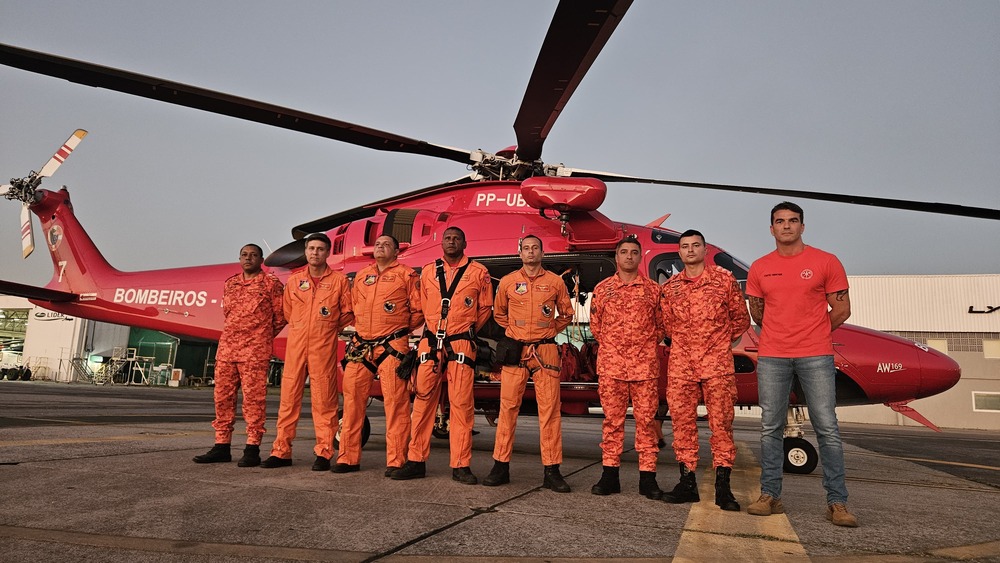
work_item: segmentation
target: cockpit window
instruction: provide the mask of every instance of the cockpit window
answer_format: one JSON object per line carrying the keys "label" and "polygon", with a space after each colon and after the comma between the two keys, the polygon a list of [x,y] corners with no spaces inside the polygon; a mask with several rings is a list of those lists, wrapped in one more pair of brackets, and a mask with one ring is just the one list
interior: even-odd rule
{"label": "cockpit window", "polygon": [[677,252],[664,253],[657,256],[650,261],[650,278],[659,284],[662,284],[675,274],[683,270],[684,266]]}

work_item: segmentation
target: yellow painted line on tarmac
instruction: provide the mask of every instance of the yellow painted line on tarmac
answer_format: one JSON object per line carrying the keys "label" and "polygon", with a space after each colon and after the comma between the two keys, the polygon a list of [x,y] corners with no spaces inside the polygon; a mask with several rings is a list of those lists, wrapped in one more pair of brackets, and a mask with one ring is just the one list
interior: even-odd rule
{"label": "yellow painted line on tarmac", "polygon": [[747,505],[758,498],[760,469],[756,459],[747,445],[742,442],[737,442],[737,465],[733,469],[731,477],[731,487],[742,508],[740,512],[724,511],[714,504],[715,494],[714,489],[715,475],[710,463],[699,472],[699,493],[701,501],[692,505],[677,547],[673,561],[677,563],[727,559],[763,561],[809,561],[808,556],[785,513],[760,518],[746,513]]}

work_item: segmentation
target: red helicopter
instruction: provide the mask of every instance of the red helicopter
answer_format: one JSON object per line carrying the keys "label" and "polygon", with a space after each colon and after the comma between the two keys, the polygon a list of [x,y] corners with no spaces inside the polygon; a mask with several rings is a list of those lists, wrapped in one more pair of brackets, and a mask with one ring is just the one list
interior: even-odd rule
{"label": "red helicopter", "polygon": [[[549,165],[540,161],[542,146],[555,121],[628,8],[631,0],[561,1],[556,10],[514,124],[518,145],[493,153],[447,147],[304,112],[125,71],[0,44],[1,64],[72,81],[244,119],[380,150],[411,153],[456,161],[472,169],[467,176],[308,222],[292,229],[293,241],[270,254],[265,262],[280,279],[305,263],[303,237],[312,232],[326,231],[333,242],[330,266],[351,275],[370,262],[376,237],[389,233],[401,241],[400,261],[418,267],[440,256],[440,237],[445,228],[458,225],[468,233],[467,254],[487,266],[495,280],[520,267],[516,242],[529,233],[544,240],[547,268],[563,275],[579,306],[580,316],[565,336],[586,348],[586,299],[597,282],[615,272],[613,245],[625,235],[635,235],[644,248],[643,267],[652,279],[662,282],[682,267],[678,253],[678,232],[659,227],[662,219],[643,226],[616,222],[599,212],[610,182],[634,182],[804,198],[999,220],[1000,210],[946,204],[768,188],[654,179]],[[10,182],[4,196],[23,203],[22,241],[26,257],[32,246],[30,211],[38,216],[56,271],[46,289],[0,281],[0,291],[29,298],[38,305],[73,316],[163,331],[182,337],[217,340],[222,326],[221,301],[222,281],[239,270],[237,263],[139,272],[119,272],[105,260],[74,215],[68,190],[50,191],[39,187],[87,134],[80,129],[40,171]],[[944,391],[957,383],[961,370],[948,356],[907,340],[847,324],[835,332],[838,405],[883,404],[930,427],[937,428],[906,404]],[[786,471],[809,473],[817,464],[816,450],[802,438],[802,403],[794,395],[786,441]],[[756,405],[756,334],[751,328],[734,349],[739,405]],[[597,402],[597,383],[584,366],[563,376],[562,402],[566,414],[585,414]],[[476,407],[492,420],[499,404],[499,383],[485,378],[475,384]],[[710,244],[707,259],[732,271],[740,281],[746,279],[748,265]],[[447,432],[447,405],[443,405],[436,434]],[[274,353],[283,357],[285,338],[280,335]],[[524,409],[529,409],[534,393],[529,384]],[[380,397],[379,382],[373,381],[373,396]],[[669,358],[669,347],[661,345],[661,357]]]}

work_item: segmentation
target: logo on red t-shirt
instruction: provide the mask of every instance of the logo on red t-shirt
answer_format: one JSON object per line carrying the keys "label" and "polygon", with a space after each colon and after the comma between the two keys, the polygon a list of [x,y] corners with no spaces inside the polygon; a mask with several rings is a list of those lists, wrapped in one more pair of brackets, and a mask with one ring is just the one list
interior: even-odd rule
{"label": "logo on red t-shirt", "polygon": [[813,272],[812,270],[807,268],[801,271],[800,276],[803,279],[807,280],[812,278],[813,276]]}

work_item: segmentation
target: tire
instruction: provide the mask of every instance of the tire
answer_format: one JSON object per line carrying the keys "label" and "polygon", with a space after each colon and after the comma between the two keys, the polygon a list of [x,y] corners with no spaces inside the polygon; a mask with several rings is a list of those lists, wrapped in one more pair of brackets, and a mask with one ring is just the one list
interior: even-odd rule
{"label": "tire", "polygon": [[814,471],[818,464],[819,459],[817,451],[813,445],[805,439],[799,438],[784,438],[784,460],[783,469],[785,473],[800,474],[808,474]]}
{"label": "tire", "polygon": [[[367,443],[370,437],[371,431],[371,424],[367,414],[364,419],[361,434],[361,445],[362,449]],[[340,425],[342,421],[343,411],[338,411],[338,427],[334,437],[333,446],[335,450],[339,450]]]}

